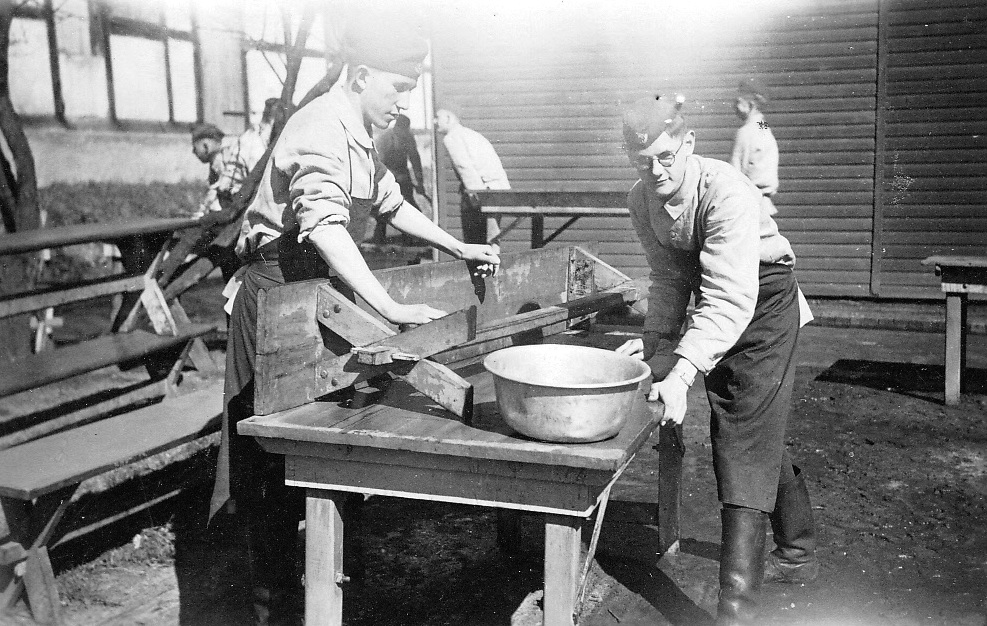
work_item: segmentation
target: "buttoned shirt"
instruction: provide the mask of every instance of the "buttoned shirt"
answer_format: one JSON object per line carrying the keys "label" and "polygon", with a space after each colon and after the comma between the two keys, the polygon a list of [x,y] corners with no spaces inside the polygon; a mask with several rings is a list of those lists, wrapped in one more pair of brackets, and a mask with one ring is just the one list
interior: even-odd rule
{"label": "buttoned shirt", "polygon": [[[666,204],[661,201],[640,181],[629,191],[628,202],[632,221],[649,263],[651,284],[644,332],[659,334],[658,355],[675,354],[688,360],[704,373],[708,373],[737,341],[753,317],[759,289],[759,268],[761,264],[795,265],[795,256],[787,239],[780,234],[774,220],[760,211],[761,194],[751,181],[724,162],[691,155],[687,159],[680,200]],[[696,293],[695,307],[682,333],[690,297]]]}
{"label": "buttoned shirt", "polygon": [[763,195],[770,196],[777,192],[779,184],[778,174],[779,152],[776,140],[763,115],[759,112],[753,112],[746,121],[736,132],[731,159],[731,164],[742,172],[756,185]]}
{"label": "buttoned shirt", "polygon": [[491,143],[478,132],[458,124],[444,135],[443,142],[450,156],[454,168],[464,188],[468,190],[481,190],[485,189],[500,190],[510,189],[509,181],[500,159]]}
{"label": "buttoned shirt", "polygon": [[342,82],[294,113],[288,120],[277,141],[254,199],[245,213],[237,253],[244,255],[297,227],[299,242],[307,238],[317,226],[334,223],[348,224],[355,200],[368,200],[375,211],[384,214],[397,210],[404,201],[393,175],[380,163],[370,134],[359,111],[354,108],[344,93]]}

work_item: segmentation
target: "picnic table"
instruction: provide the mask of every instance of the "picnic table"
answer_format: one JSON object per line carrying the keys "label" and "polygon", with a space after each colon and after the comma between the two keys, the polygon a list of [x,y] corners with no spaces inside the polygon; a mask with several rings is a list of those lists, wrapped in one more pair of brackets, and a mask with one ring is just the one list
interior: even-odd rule
{"label": "picnic table", "polygon": [[[459,503],[497,508],[499,529],[511,533],[511,519],[500,512],[527,512],[545,515],[545,624],[571,626],[581,595],[576,582],[585,580],[611,488],[658,426],[661,408],[644,403],[643,388],[627,423],[616,437],[598,443],[568,444],[537,442],[515,433],[498,415],[492,379],[479,362],[486,354],[507,346],[541,341],[578,342],[612,350],[627,337],[591,329],[595,313],[637,300],[634,282],[584,250],[575,248],[544,248],[505,256],[496,275],[480,277],[462,260],[375,271],[384,288],[399,301],[426,301],[453,313],[413,329],[395,332],[360,302],[349,302],[323,280],[293,283],[262,291],[258,297],[258,350],[254,394],[254,416],[238,423],[239,434],[256,437],[269,452],[285,455],[285,482],[307,489],[305,580],[307,625],[341,625],[342,590],[349,574],[343,571],[343,499],[350,492]],[[672,550],[678,535],[681,463],[680,431],[662,427],[658,443],[660,480],[656,504],[660,544]],[[597,515],[589,557],[578,574],[582,522]],[[499,536],[498,544],[509,549],[510,542]]]}
{"label": "picnic table", "polygon": [[[55,227],[0,235],[0,256],[22,254],[77,244],[113,243],[121,250],[123,272],[91,280],[77,281],[0,296],[0,319],[48,310],[38,327],[42,338],[54,307],[122,293],[122,302],[109,331],[89,340],[44,349],[44,342],[35,341],[36,352],[12,360],[0,358],[0,398],[31,391],[110,366],[145,365],[150,378],[146,381],[65,401],[56,408],[19,417],[0,433],[0,514],[9,533],[0,537],[0,614],[26,591],[34,618],[41,623],[59,623],[60,602],[47,550],[70,536],[87,532],[181,492],[178,488],[149,501],[123,505],[127,509],[106,519],[90,520],[80,529],[72,506],[87,494],[102,492],[128,479],[127,466],[160,453],[165,464],[185,458],[170,452],[185,444],[211,436],[218,430],[222,408],[221,380],[193,393],[180,394],[177,387],[188,360],[201,372],[217,372],[201,337],[216,329],[214,324],[192,324],[176,298],[165,295],[159,270],[166,260],[174,264],[186,256],[176,248],[182,234],[199,226],[197,218],[154,219]],[[139,328],[147,321],[152,330]]]}
{"label": "picnic table", "polygon": [[[513,218],[490,243],[495,243],[520,224],[521,219],[529,219],[531,229],[530,240],[532,249],[540,248],[552,241],[582,217],[629,217],[626,192],[595,191],[589,192],[528,191],[506,190],[486,190],[476,192],[481,204],[481,214],[491,217],[508,217]],[[545,237],[545,217],[560,217],[567,220],[549,235]]]}
{"label": "picnic table", "polygon": [[963,378],[966,365],[966,343],[968,294],[987,294],[987,256],[961,256],[939,255],[925,258],[921,264],[934,266],[936,275],[941,278],[941,289],[946,295],[945,364],[945,405],[957,405],[963,389]]}
{"label": "picnic table", "polygon": [[[348,573],[343,571],[343,518],[340,512],[348,492],[455,503],[543,514],[545,527],[544,564],[544,624],[571,626],[580,601],[580,548],[583,522],[596,512],[600,519],[612,486],[659,425],[661,405],[647,404],[642,390],[627,423],[616,437],[598,443],[564,444],[538,442],[516,433],[500,418],[491,377],[479,364],[454,369],[474,386],[474,414],[468,426],[401,383],[393,385],[384,397],[358,409],[359,402],[323,401],[239,422],[238,432],[255,437],[270,452],[285,455],[285,483],[307,489],[305,578],[306,625],[341,625],[343,584]],[[570,335],[566,343],[591,343]]]}

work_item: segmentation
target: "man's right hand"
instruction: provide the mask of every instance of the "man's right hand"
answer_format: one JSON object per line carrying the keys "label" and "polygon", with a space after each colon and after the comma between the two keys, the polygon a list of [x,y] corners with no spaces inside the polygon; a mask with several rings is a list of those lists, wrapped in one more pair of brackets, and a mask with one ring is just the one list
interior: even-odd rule
{"label": "man's right hand", "polygon": [[394,305],[381,313],[388,321],[395,325],[412,324],[418,325],[427,323],[440,318],[446,316],[447,312],[437,309],[425,304],[400,304],[394,303]]}

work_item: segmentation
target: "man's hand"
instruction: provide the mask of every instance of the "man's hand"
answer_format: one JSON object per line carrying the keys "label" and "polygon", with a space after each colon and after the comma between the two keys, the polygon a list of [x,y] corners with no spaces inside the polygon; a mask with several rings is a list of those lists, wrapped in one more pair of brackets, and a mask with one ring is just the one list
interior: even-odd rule
{"label": "man's hand", "polygon": [[495,275],[500,263],[499,252],[499,247],[495,244],[464,244],[462,250],[461,258],[470,263],[471,272],[476,276],[485,277]]}
{"label": "man's hand", "polygon": [[661,424],[671,421],[680,426],[684,420],[687,407],[687,395],[689,387],[678,375],[671,373],[661,381],[653,383],[647,398],[650,403],[660,400],[664,403],[664,411]]}
{"label": "man's hand", "polygon": [[381,313],[386,319],[393,324],[398,325],[410,324],[417,325],[424,324],[447,315],[445,311],[437,309],[425,304],[402,304],[394,303]]}
{"label": "man's hand", "polygon": [[640,360],[644,360],[644,342],[642,338],[635,338],[627,341],[614,350],[619,354],[632,357]]}

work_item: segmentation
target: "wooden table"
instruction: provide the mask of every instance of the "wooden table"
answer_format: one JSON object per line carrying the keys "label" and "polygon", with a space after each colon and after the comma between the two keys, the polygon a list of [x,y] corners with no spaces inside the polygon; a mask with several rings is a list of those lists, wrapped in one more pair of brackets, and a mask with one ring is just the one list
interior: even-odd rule
{"label": "wooden table", "polygon": [[923,265],[934,265],[936,274],[941,278],[941,287],[946,296],[945,369],[945,402],[948,406],[957,404],[963,388],[963,378],[966,362],[966,335],[968,294],[987,294],[987,256],[932,256],[923,260]]}
{"label": "wooden table", "polygon": [[419,395],[409,396],[409,388],[397,382],[382,399],[361,409],[330,402],[315,402],[297,408],[239,422],[238,433],[255,436],[268,451],[286,455],[286,484],[307,488],[305,577],[306,623],[310,626],[341,625],[343,584],[346,574],[342,571],[343,521],[340,512],[346,491],[485,506],[540,513],[545,515],[544,622],[545,626],[572,626],[575,609],[582,522],[591,515],[610,485],[619,477],[634,455],[658,427],[660,405],[645,404],[643,388],[632,415],[620,433],[611,440],[589,444],[549,444],[522,438],[503,422],[497,410],[491,376],[478,364],[456,370],[475,386],[475,416],[468,427]]}
{"label": "wooden table", "polygon": [[[492,242],[496,242],[516,227],[522,218],[531,218],[531,249],[537,249],[552,241],[581,217],[628,217],[627,192],[558,192],[540,191],[490,190],[477,192],[481,205],[481,213],[485,216],[514,218]],[[544,217],[566,217],[566,222],[547,237],[544,234]]]}

